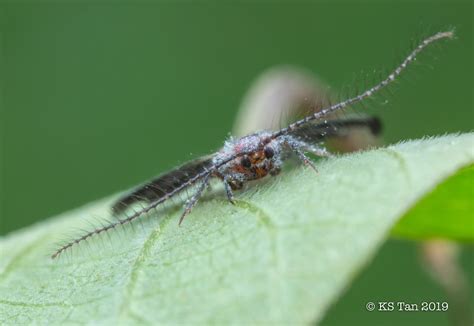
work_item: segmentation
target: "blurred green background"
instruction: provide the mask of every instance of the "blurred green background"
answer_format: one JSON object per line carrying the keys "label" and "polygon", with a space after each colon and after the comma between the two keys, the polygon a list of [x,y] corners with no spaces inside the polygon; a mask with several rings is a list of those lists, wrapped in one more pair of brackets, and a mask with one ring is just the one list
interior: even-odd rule
{"label": "blurred green background", "polygon": [[[108,3],[32,4],[28,2],[2,2],[0,6],[1,146],[0,235],[127,188],[199,154],[205,154],[217,149],[228,134],[243,96],[253,80],[266,69],[279,64],[293,64],[308,68],[336,90],[340,89],[361,72],[381,68],[392,68],[409,48],[411,38],[452,26],[456,27],[457,39],[432,50],[421,58],[422,63],[398,84],[389,104],[376,111],[385,124],[384,138],[388,142],[473,129],[473,1],[425,1],[379,1],[272,3],[251,4],[246,2],[220,4],[212,2],[190,3]],[[385,246],[369,269],[360,277],[341,302],[330,313],[324,323],[333,325],[361,320],[389,324],[393,322],[445,324],[447,319],[434,314],[398,315],[369,314],[364,310],[365,302],[381,299],[434,300],[443,298],[443,292],[422,273],[416,258],[416,246],[408,242],[392,242]],[[465,265],[472,271],[472,251],[463,255]]]}

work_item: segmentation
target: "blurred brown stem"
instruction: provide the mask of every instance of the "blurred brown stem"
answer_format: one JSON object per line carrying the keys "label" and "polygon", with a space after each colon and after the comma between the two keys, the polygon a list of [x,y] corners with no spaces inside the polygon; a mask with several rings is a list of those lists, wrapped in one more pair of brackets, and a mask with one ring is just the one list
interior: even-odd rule
{"label": "blurred brown stem", "polygon": [[448,299],[449,305],[448,312],[453,325],[473,325],[473,315],[470,306],[470,301],[468,287],[468,281],[459,261],[459,255],[460,249],[458,245],[452,242],[445,240],[431,240],[424,242],[421,246],[421,256],[422,262],[427,271],[431,276],[445,291]]}

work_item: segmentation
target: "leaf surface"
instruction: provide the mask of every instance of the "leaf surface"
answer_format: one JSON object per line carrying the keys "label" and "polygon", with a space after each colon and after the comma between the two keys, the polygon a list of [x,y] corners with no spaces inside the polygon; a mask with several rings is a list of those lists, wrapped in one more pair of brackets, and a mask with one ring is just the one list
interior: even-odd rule
{"label": "leaf surface", "polygon": [[342,156],[318,162],[319,175],[310,169],[299,168],[255,186],[239,194],[236,206],[228,204],[223,194],[212,194],[199,204],[178,228],[179,208],[153,212],[131,227],[115,230],[79,246],[57,261],[52,261],[49,257],[57,240],[75,228],[90,228],[88,222],[93,216],[107,217],[110,200],[103,200],[10,234],[0,240],[0,324],[43,323],[187,323],[308,322],[320,320],[329,306],[375,253],[399,218],[440,183],[460,169],[474,162],[474,133],[411,141],[375,150]]}

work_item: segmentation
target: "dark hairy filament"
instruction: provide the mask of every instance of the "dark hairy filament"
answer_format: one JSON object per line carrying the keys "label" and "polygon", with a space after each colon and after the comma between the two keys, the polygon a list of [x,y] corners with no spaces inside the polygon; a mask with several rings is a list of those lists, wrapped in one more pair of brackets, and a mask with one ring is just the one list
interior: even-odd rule
{"label": "dark hairy filament", "polygon": [[273,137],[278,137],[282,135],[287,134],[295,129],[304,125],[312,121],[320,119],[332,112],[340,110],[345,108],[372,96],[383,88],[391,83],[405,70],[407,66],[415,60],[416,56],[430,44],[438,40],[447,38],[451,38],[455,35],[453,31],[446,31],[437,33],[423,40],[405,59],[397,68],[383,80],[374,86],[368,89],[360,94],[331,106],[306,117],[289,125],[289,126],[274,133]]}
{"label": "dark hairy filament", "polygon": [[180,185],[176,187],[171,191],[160,198],[154,201],[145,207],[137,211],[125,218],[112,222],[105,226],[97,228],[63,245],[52,254],[51,258],[54,259],[58,257],[61,253],[75,245],[101,233],[106,232],[119,226],[131,223],[131,222],[147,213],[158,206],[199,181],[207,177],[215,171],[218,167],[224,165],[235,158],[231,157],[217,165],[213,165],[208,169],[204,168],[204,170]]}
{"label": "dark hairy filament", "polygon": [[206,176],[209,175],[209,171],[206,170],[196,175],[159,199],[155,201],[126,218],[112,222],[105,226],[95,229],[72,241],[66,244],[61,247],[55,252],[51,256],[53,259],[59,256],[63,252],[74,245],[84,241],[91,237],[110,230],[122,225],[127,224],[131,222],[141,216],[147,213],[170,198],[177,194],[181,191],[192,185],[197,181]]}

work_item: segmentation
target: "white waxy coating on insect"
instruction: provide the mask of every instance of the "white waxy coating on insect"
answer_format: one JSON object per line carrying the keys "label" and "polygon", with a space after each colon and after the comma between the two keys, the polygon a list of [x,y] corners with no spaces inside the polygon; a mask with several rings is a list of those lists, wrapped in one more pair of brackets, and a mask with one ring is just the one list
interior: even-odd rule
{"label": "white waxy coating on insect", "polygon": [[241,153],[246,153],[255,152],[261,145],[263,140],[270,137],[273,133],[266,131],[261,131],[241,138],[235,139],[232,137],[225,141],[223,148],[217,153],[213,160],[213,164],[217,164],[237,155]]}

